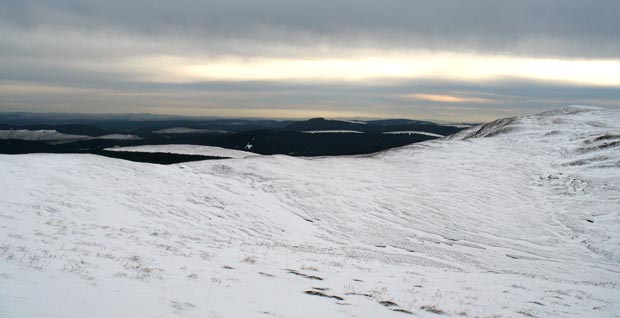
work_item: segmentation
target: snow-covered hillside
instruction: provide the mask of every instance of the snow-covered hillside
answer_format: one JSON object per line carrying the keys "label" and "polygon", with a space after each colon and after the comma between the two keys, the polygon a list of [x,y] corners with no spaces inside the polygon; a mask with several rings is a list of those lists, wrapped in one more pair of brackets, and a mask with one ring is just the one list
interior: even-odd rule
{"label": "snow-covered hillside", "polygon": [[137,163],[95,156],[38,154],[0,157],[0,317],[438,317],[616,317],[620,316],[620,115],[620,110],[571,107],[534,116],[506,119],[470,129],[450,138],[430,141],[369,156],[304,159],[284,156],[260,156],[241,159],[196,162],[167,166]]}

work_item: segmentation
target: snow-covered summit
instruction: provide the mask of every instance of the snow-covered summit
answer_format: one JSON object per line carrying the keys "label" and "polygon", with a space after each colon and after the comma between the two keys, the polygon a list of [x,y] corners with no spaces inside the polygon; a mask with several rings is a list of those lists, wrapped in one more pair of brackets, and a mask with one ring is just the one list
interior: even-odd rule
{"label": "snow-covered summit", "polygon": [[589,133],[596,134],[601,128],[615,130],[619,119],[618,111],[602,108],[586,106],[567,106],[529,116],[513,117],[499,119],[494,121],[464,130],[450,137],[450,139],[465,139],[477,137],[488,137],[511,132],[524,132],[529,134],[544,133],[574,133],[576,129],[582,133]]}
{"label": "snow-covered summit", "polygon": [[539,113],[535,116],[544,116],[548,117],[562,115],[572,115],[582,113],[594,112],[599,111],[604,111],[604,108],[590,106],[580,105],[571,105],[554,109]]}
{"label": "snow-covered summit", "polygon": [[17,317],[61,316],[210,317],[437,317],[613,317],[620,313],[620,158],[620,110],[581,109],[557,111],[515,118],[475,127],[453,138],[439,139],[366,156],[306,159],[283,156],[259,156],[236,160],[196,162],[166,166],[143,164],[89,155],[44,155],[0,156],[0,242],[0,316]]}

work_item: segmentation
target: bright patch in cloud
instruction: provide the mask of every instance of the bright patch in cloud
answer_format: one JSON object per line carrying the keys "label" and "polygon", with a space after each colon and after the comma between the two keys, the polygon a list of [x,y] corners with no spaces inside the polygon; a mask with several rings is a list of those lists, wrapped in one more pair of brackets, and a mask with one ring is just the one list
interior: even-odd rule
{"label": "bright patch in cloud", "polygon": [[365,57],[360,56],[306,59],[282,58],[262,58],[252,59],[234,58],[201,59],[165,56],[136,58],[125,64],[128,68],[134,68],[136,72],[146,72],[145,78],[152,81],[195,82],[212,80],[237,81],[315,80],[320,81],[357,81],[388,78],[405,79],[428,78],[459,80],[484,81],[506,78],[517,78],[603,86],[620,86],[620,60],[569,60],[528,58],[505,56],[490,56],[454,53],[437,53],[393,54],[387,53],[383,55],[376,55]]}
{"label": "bright patch in cloud", "polygon": [[409,94],[403,96],[406,98],[411,98],[420,100],[436,102],[443,103],[488,103],[493,101],[485,98],[471,97],[463,97],[450,95],[436,94]]}

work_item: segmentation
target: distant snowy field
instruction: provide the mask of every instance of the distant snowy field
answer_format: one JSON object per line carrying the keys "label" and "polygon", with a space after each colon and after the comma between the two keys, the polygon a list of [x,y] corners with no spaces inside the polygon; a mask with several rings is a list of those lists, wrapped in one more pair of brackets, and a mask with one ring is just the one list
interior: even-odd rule
{"label": "distant snowy field", "polygon": [[19,140],[40,141],[70,141],[88,138],[89,136],[67,134],[61,133],[55,130],[29,130],[17,129],[15,130],[0,130],[0,139],[15,139]]}
{"label": "distant snowy field", "polygon": [[316,130],[314,131],[302,131],[302,133],[313,134],[358,134],[362,134],[365,133],[361,131],[349,130]]}
{"label": "distant snowy field", "polygon": [[63,142],[68,142],[82,140],[97,139],[120,140],[137,140],[141,139],[139,136],[131,134],[112,134],[93,137],[89,136],[81,135],[64,134],[54,130],[20,130],[0,130],[0,139],[10,139],[34,141]]}
{"label": "distant snowy field", "polygon": [[368,156],[305,159],[282,156],[258,156],[237,160],[204,161],[165,166],[132,162],[96,156],[39,154],[0,157],[0,285],[0,317],[415,317],[619,317],[620,306],[620,110],[570,107],[533,116],[506,119],[464,131],[456,136],[412,145]]}
{"label": "distant snowy field", "polygon": [[211,146],[190,145],[178,144],[171,144],[169,145],[148,145],[123,147],[108,148],[104,150],[113,151],[144,152],[149,153],[171,153],[178,154],[197,155],[218,157],[231,158],[245,158],[251,156],[256,156],[259,154],[237,150]]}
{"label": "distant snowy field", "polygon": [[424,135],[434,137],[438,137],[440,138],[445,136],[439,134],[426,132],[418,131],[392,131],[390,132],[385,132],[382,134],[387,134],[398,135],[403,134],[410,135],[415,134],[420,135]]}

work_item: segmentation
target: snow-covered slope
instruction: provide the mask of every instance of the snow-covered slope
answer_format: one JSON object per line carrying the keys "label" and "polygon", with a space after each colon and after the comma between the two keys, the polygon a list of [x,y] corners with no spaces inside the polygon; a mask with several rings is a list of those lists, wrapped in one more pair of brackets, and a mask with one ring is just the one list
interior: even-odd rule
{"label": "snow-covered slope", "polygon": [[89,155],[56,155],[44,154],[0,157],[0,317],[410,317],[462,316],[467,317],[618,317],[620,309],[620,111],[575,107],[469,129],[453,138],[426,142],[369,156],[307,159],[279,156],[260,156],[237,160],[197,162],[167,166],[130,162]]}
{"label": "snow-covered slope", "polygon": [[148,145],[125,147],[108,148],[105,150],[112,151],[146,152],[149,153],[169,153],[180,154],[197,155],[218,157],[231,158],[243,158],[251,156],[256,156],[259,154],[237,150],[211,146],[190,145],[178,144],[170,144],[168,145]]}

